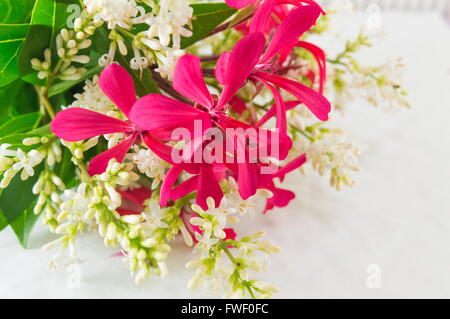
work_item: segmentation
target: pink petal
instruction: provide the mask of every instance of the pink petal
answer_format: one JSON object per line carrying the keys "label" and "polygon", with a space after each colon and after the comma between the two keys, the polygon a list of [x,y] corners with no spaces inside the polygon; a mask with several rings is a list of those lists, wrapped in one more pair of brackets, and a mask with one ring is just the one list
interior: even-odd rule
{"label": "pink petal", "polygon": [[[277,110],[277,106],[275,103],[264,115],[255,125],[259,127],[265,124],[268,121],[274,116],[276,115]],[[285,102],[285,107],[286,111],[290,110],[301,104],[301,101],[287,101],[289,102]]]}
{"label": "pink petal", "polygon": [[191,127],[194,120],[202,120],[203,127],[207,127],[210,122],[208,113],[199,110],[190,105],[178,101],[162,95],[156,94],[151,94],[143,97],[136,102],[130,114],[130,119],[142,129],[151,131],[160,129],[185,127],[187,126]]}
{"label": "pink petal", "polygon": [[226,4],[231,7],[237,9],[241,9],[249,5],[250,4],[254,3],[258,0],[225,0]]}
{"label": "pink petal", "polygon": [[176,91],[201,105],[210,109],[213,104],[213,100],[207,88],[203,78],[200,59],[198,57],[191,55],[184,55],[178,60],[174,75],[173,86]]}
{"label": "pink petal", "polygon": [[232,228],[225,228],[223,229],[226,235],[226,237],[222,240],[229,240],[227,239],[234,240],[235,240],[237,236],[237,235],[234,229]]}
{"label": "pink petal", "polygon": [[283,181],[286,175],[302,166],[306,161],[307,159],[306,154],[302,154],[284,166],[275,174],[274,173],[274,177],[279,177],[281,181]]}
{"label": "pink petal", "polygon": [[230,105],[232,110],[239,115],[242,115],[243,112],[247,110],[247,106],[244,101],[237,97],[235,97],[231,99],[229,103]]}
{"label": "pink petal", "polygon": [[193,176],[174,188],[170,192],[170,198],[173,202],[197,190],[199,176]]}
{"label": "pink petal", "polygon": [[324,51],[319,47],[311,43],[310,43],[303,41],[299,41],[298,43],[298,47],[304,48],[312,53],[316,60],[318,64],[319,68],[319,75],[320,79],[319,86],[319,91],[322,95],[324,87],[324,84],[326,80],[326,56]]}
{"label": "pink petal", "polygon": [[203,165],[200,170],[197,189],[196,202],[204,210],[208,209],[207,200],[208,197],[213,197],[216,207],[219,207],[223,197],[223,193],[221,188],[213,171],[211,165]]}
{"label": "pink petal", "polygon": [[238,185],[240,196],[245,200],[254,195],[255,195],[258,186],[258,182],[256,168],[256,164],[250,163],[239,163],[238,166]]}
{"label": "pink petal", "polygon": [[149,134],[142,134],[142,138],[144,142],[149,148],[152,152],[153,152],[160,158],[165,161],[169,163],[174,164],[172,160],[172,154],[173,148],[170,146],[159,141],[154,138]]}
{"label": "pink petal", "polygon": [[307,4],[318,7],[321,11],[321,13],[325,15],[326,14],[325,12],[318,3],[312,0],[278,0],[278,4],[289,4],[294,5],[299,7],[303,5],[303,4]]}
{"label": "pink petal", "polygon": [[170,192],[172,187],[176,182],[179,176],[183,170],[183,167],[180,165],[175,165],[168,171],[164,179],[163,183],[161,187],[160,196],[160,204],[162,207],[166,207],[168,203],[168,201],[170,197]]}
{"label": "pink petal", "polygon": [[254,69],[263,51],[265,42],[263,34],[258,32],[258,33],[249,34],[237,42],[232,51],[229,60],[229,65],[225,82],[221,97],[216,107],[218,109],[224,107],[233,97],[236,93],[245,83],[247,79]]}
{"label": "pink petal", "polygon": [[69,108],[58,113],[51,124],[51,128],[55,135],[64,140],[71,142],[80,141],[97,136],[120,132],[131,132],[134,128],[132,124],[104,115],[100,113],[81,108]]}
{"label": "pink petal", "polygon": [[[286,158],[292,146],[292,140],[285,134],[280,134],[280,133],[264,129],[241,122],[228,117],[221,117],[220,122],[222,129],[226,130],[226,128],[241,128],[245,130],[244,133],[250,142],[257,145],[259,155],[260,154],[266,154],[270,157],[274,157],[281,160]],[[230,136],[234,142],[235,136]]]}
{"label": "pink petal", "polygon": [[267,0],[258,6],[258,7],[252,19],[250,27],[250,33],[259,32],[263,31],[270,16],[277,4],[277,0]]}
{"label": "pink petal", "polygon": [[123,141],[119,144],[108,150],[94,157],[91,161],[88,168],[88,173],[92,176],[99,174],[101,174],[106,171],[109,161],[114,158],[119,162],[122,162],[125,156],[132,145],[136,139],[136,135],[133,135]]}
{"label": "pink petal", "polygon": [[132,108],[133,105],[136,101],[136,95],[133,80],[129,73],[121,66],[114,63],[107,67],[101,74],[99,83],[102,90],[117,107],[127,116]]}
{"label": "pink petal", "polygon": [[292,200],[297,196],[294,195],[296,194],[291,191],[279,188],[274,187],[269,190],[273,193],[273,197],[269,198],[268,201],[270,204],[276,207],[286,207],[290,202]]}
{"label": "pink petal", "polygon": [[314,25],[320,14],[320,8],[315,6],[307,5],[298,8],[290,12],[286,19],[282,23],[277,30],[264,54],[259,63],[264,64],[274,57],[277,53],[287,45],[289,45]]}
{"label": "pink petal", "polygon": [[304,85],[288,79],[278,76],[273,75],[263,72],[258,72],[254,75],[260,78],[265,81],[269,82],[285,90],[290,93],[303,102],[314,115],[319,119],[323,121],[328,121],[328,115],[331,110],[331,106],[329,101],[322,95],[314,90]]}
{"label": "pink petal", "polygon": [[231,52],[225,51],[220,56],[216,64],[215,72],[215,76],[217,80],[220,84],[225,84],[225,83],[227,76],[227,72],[229,67]]}
{"label": "pink petal", "polygon": [[262,81],[271,91],[275,99],[276,114],[277,118],[276,122],[276,126],[281,134],[287,134],[287,124],[286,109],[285,104],[280,94],[276,88],[264,81]]}

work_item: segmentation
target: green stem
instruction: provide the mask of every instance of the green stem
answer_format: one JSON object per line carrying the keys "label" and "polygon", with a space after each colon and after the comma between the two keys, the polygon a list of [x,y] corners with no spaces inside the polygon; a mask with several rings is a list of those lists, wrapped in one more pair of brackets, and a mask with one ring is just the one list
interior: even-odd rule
{"label": "green stem", "polygon": [[51,118],[54,119],[55,117],[55,112],[51,103],[46,95],[47,89],[46,87],[41,87],[35,86],[35,89],[38,95],[40,102],[41,106],[43,106],[46,111]]}
{"label": "green stem", "polygon": [[[235,267],[239,267],[241,266],[240,264],[231,253],[227,247],[227,245],[222,241],[220,241],[220,247],[224,252],[230,260],[235,266]],[[247,281],[240,278],[240,275],[239,278],[242,282],[242,284],[248,291],[252,299],[256,299],[256,296],[255,296],[252,288],[250,283]]]}

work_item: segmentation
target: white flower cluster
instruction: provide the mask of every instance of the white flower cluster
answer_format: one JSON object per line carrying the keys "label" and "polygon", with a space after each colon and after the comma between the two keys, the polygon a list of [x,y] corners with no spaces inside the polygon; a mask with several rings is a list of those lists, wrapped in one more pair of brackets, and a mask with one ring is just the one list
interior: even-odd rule
{"label": "white flower cluster", "polygon": [[85,6],[88,13],[93,16],[93,20],[97,23],[101,21],[107,23],[109,29],[113,29],[117,26],[127,29],[131,27],[133,23],[133,18],[135,18],[139,12],[136,1],[132,0],[82,0]]}
{"label": "white flower cluster", "polygon": [[28,147],[37,144],[43,144],[38,147],[27,152],[23,151],[20,147],[15,150],[11,149],[10,150],[11,144],[4,144],[0,145],[0,172],[3,176],[3,177],[0,183],[0,188],[6,188],[15,176],[20,172],[20,178],[24,181],[35,174],[35,167],[42,163],[45,160],[50,167],[61,160],[61,151],[58,145],[49,140],[47,137],[31,137],[23,140],[23,146]]}
{"label": "white flower cluster", "polygon": [[56,76],[62,80],[77,80],[86,72],[85,68],[72,66],[72,63],[86,64],[90,61],[89,55],[79,54],[80,50],[86,49],[90,47],[93,42],[88,38],[92,36],[96,29],[99,25],[94,23],[84,14],[83,14],[75,20],[73,30],[62,29],[56,38],[56,44],[57,54],[60,59],[56,65],[52,66],[51,52],[49,48],[44,51],[44,61],[42,62],[35,58],[31,60],[32,68],[38,71],[38,78],[44,79]]}
{"label": "white flower cluster", "polygon": [[[167,78],[171,80],[175,65],[179,57],[183,55],[185,51],[181,50],[181,37],[190,37],[193,33],[185,26],[190,26],[193,15],[193,10],[188,0],[171,0],[143,1],[151,8],[151,12],[146,12],[145,8],[133,0],[84,0],[87,15],[92,16],[94,24],[99,25],[105,22],[111,30],[109,37],[111,41],[109,51],[100,58],[99,62],[100,66],[106,66],[114,62],[117,49],[124,57],[129,53],[125,43],[124,33],[130,38],[134,56],[130,62],[130,68],[141,71],[152,65],[157,64],[156,72],[160,73],[163,78]],[[143,24],[148,25],[148,29],[135,35],[128,32],[135,24]]]}
{"label": "white flower cluster", "polygon": [[163,179],[166,171],[168,167],[168,164],[162,160],[155,154],[149,149],[145,148],[141,148],[135,145],[133,149],[135,153],[128,153],[126,157],[135,164],[140,172],[153,180],[151,188],[154,190],[160,183]]}
{"label": "white flower cluster", "polygon": [[354,184],[353,173],[359,171],[358,160],[361,155],[361,147],[355,143],[348,140],[341,130],[337,129],[318,129],[312,133],[313,140],[303,139],[297,139],[295,149],[300,149],[307,154],[308,161],[312,166],[320,175],[323,175],[330,170],[330,184],[338,190],[341,190],[344,185],[351,186]]}
{"label": "white flower cluster", "polygon": [[225,298],[246,296],[263,298],[270,297],[277,289],[261,281],[249,280],[249,271],[258,271],[265,270],[265,259],[258,257],[257,253],[271,254],[280,250],[269,242],[257,240],[264,236],[262,232],[236,240],[226,239],[224,228],[228,220],[234,223],[236,210],[220,207],[216,209],[212,198],[207,198],[208,210],[204,210],[196,204],[192,205],[192,210],[198,215],[190,220],[191,224],[198,227],[203,233],[195,232],[196,243],[193,252],[198,254],[197,259],[186,264],[186,269],[196,269],[194,277],[190,280],[188,287],[193,290],[201,285],[210,288],[214,291],[221,290],[225,292]]}

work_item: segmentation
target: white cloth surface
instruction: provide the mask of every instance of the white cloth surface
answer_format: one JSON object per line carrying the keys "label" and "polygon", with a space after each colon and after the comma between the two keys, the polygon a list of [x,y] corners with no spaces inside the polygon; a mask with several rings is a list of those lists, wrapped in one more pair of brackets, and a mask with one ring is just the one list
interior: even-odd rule
{"label": "white cloth surface", "polygon": [[[389,114],[366,105],[353,105],[347,109],[345,118],[337,117],[335,126],[345,128],[349,135],[368,147],[360,161],[362,171],[357,174],[357,183],[353,188],[337,192],[328,185],[328,180],[312,172],[306,177],[296,173],[289,177],[284,186],[295,191],[298,195],[288,208],[272,211],[265,216],[243,218],[237,233],[246,234],[266,229],[268,238],[282,248],[281,252],[272,256],[268,271],[257,276],[278,287],[281,291],[273,297],[290,298],[341,297],[345,298],[450,297],[450,164],[450,31],[440,16],[432,13],[415,14],[385,13],[383,20],[387,35],[383,43],[367,51],[366,60],[378,63],[390,58],[403,57],[406,65],[405,85],[409,93],[412,109]],[[192,258],[190,250],[185,248],[181,241],[176,241],[168,261],[169,275],[165,278],[153,278],[136,287],[126,267],[119,258],[108,257],[117,250],[104,247],[101,239],[93,234],[83,236],[78,247],[86,261],[81,265],[81,288],[68,289],[66,272],[47,269],[47,262],[53,253],[42,252],[39,247],[54,238],[40,225],[32,232],[30,249],[22,249],[10,228],[0,233],[0,298],[200,298],[221,297],[206,290],[189,291],[186,286],[193,273],[183,267]],[[367,267],[372,264],[379,265],[381,272],[381,289],[369,289],[366,284]],[[356,32],[364,21],[363,15],[345,17],[345,30],[342,34]]]}

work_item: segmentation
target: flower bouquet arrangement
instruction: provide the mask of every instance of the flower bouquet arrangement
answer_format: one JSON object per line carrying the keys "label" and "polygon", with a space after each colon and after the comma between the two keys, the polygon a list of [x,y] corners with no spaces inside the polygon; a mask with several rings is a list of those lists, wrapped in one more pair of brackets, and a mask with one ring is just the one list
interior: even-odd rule
{"label": "flower bouquet arrangement", "polygon": [[185,266],[195,272],[188,286],[193,289],[201,284],[224,292],[226,297],[270,297],[277,289],[266,283],[252,278],[254,272],[265,269],[266,256],[280,250],[264,238],[264,232],[257,230],[238,231],[236,226],[241,218],[263,218],[277,208],[287,206],[296,194],[281,185],[287,174],[296,171],[307,173],[309,167],[330,178],[331,185],[338,189],[352,185],[361,149],[343,135],[343,131],[331,125],[330,112],[338,112],[348,97],[359,96],[375,105],[385,102],[390,105],[407,106],[401,86],[394,76],[397,66],[367,67],[357,63],[353,53],[370,44],[364,34],[348,42],[337,56],[328,56],[314,41],[327,31],[329,15],[313,0],[227,0],[219,2],[176,0],[48,0],[26,1],[5,0],[0,15],[0,92],[2,104],[0,110],[0,230],[10,225],[24,246],[37,219],[59,238],[42,248],[59,251],[50,262],[51,267],[77,262],[76,237],[88,231],[97,232],[106,246],[115,247],[115,256],[125,260],[137,284],[150,277],[167,275],[166,260],[170,254],[172,241],[180,237],[196,257]]}

